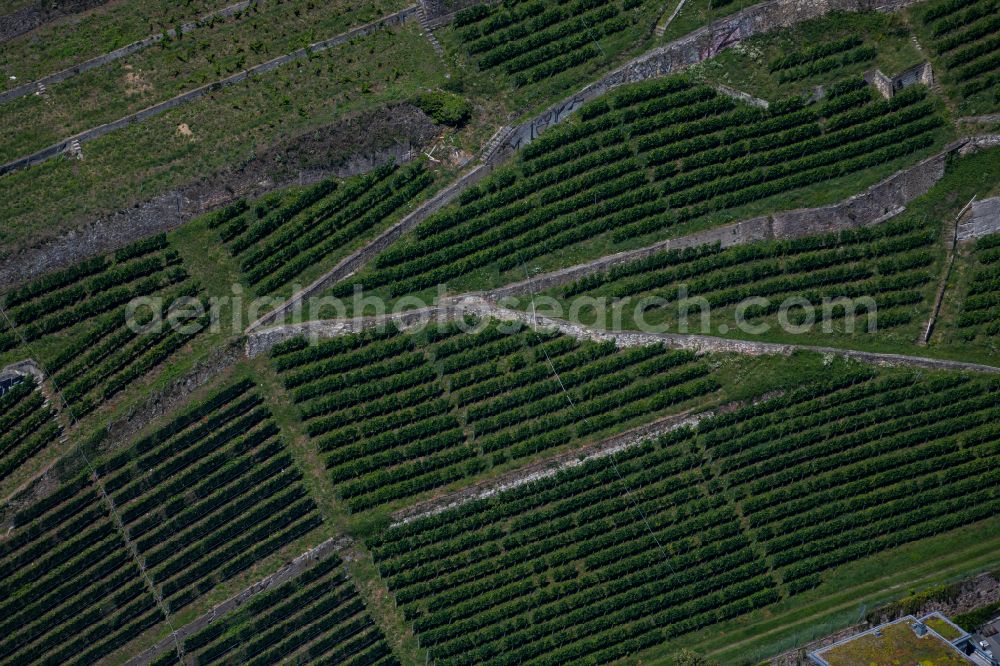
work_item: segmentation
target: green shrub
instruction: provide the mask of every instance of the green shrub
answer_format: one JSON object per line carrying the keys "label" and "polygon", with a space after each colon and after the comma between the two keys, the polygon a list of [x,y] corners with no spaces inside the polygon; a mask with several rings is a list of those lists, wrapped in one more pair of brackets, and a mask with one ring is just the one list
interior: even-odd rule
{"label": "green shrub", "polygon": [[443,91],[429,91],[418,95],[413,103],[432,118],[435,122],[453,127],[459,127],[463,125],[469,120],[472,110],[471,103],[458,95]]}

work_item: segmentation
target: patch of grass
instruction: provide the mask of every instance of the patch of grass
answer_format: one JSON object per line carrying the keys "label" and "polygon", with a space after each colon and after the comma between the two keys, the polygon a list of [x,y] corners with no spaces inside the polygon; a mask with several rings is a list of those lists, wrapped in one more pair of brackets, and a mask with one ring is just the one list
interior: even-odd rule
{"label": "patch of grass", "polygon": [[[283,0],[279,2],[258,2],[230,18],[217,18],[188,33],[161,42],[118,62],[130,64],[153,89],[135,101],[141,102],[152,96],[169,97],[171,90],[216,77],[217,72],[235,71],[338,33],[405,7],[404,0],[381,0],[375,3],[363,3],[353,0],[319,3],[308,0]],[[60,20],[6,43],[0,58],[0,71],[5,89],[38,78],[153,35],[161,34],[235,3],[236,0],[155,0],[135,5],[113,2],[76,17]],[[114,102],[127,101],[129,86],[115,64],[102,67],[51,87],[49,93],[59,93],[54,99],[70,102],[78,92],[108,85],[111,97],[98,100],[112,113],[118,108]],[[8,79],[11,74],[19,78],[15,81]]]}
{"label": "patch of grass", "polygon": [[[372,7],[354,7],[340,3],[317,3],[298,0],[287,3],[264,3],[256,6],[245,19],[230,19],[174,39],[166,40],[150,48],[50,87],[45,97],[29,95],[0,106],[0,161],[5,162],[33,152],[86,129],[112,121],[187,91],[223,78],[301,47],[328,38],[379,16]],[[357,80],[375,83],[379,77],[374,72]],[[282,67],[295,68],[290,62]]]}
{"label": "patch of grass", "polygon": [[[240,164],[281,139],[329,124],[349,113],[369,109],[386,102],[408,100],[421,89],[440,86],[445,80],[444,67],[414,22],[395,31],[384,31],[281,68],[84,145],[84,161],[57,158],[30,169],[0,177],[0,199],[10,203],[0,211],[0,247],[10,252],[30,243],[40,243],[79,222],[137,204],[235,164]],[[183,136],[177,129],[181,123],[187,124],[193,135]]]}
{"label": "patch of grass", "polygon": [[[771,101],[778,100],[800,94],[810,94],[814,87],[861,76],[866,70],[877,67],[887,75],[892,76],[925,60],[913,44],[908,27],[896,14],[872,13],[835,13],[823,18],[805,22],[794,27],[759,35],[724,51],[716,57],[692,68],[694,75],[707,81],[727,85]],[[846,37],[860,37],[866,47],[878,47],[875,60],[865,60],[792,81],[783,81],[780,76],[788,71],[771,71],[770,65],[779,57],[802,52],[819,45],[829,44]]]}
{"label": "patch of grass", "polygon": [[923,666],[963,666],[968,663],[956,650],[931,634],[919,638],[907,621],[901,621],[884,628],[881,636],[866,634],[834,648],[822,652],[822,656],[833,666],[868,666],[872,664],[919,664]]}

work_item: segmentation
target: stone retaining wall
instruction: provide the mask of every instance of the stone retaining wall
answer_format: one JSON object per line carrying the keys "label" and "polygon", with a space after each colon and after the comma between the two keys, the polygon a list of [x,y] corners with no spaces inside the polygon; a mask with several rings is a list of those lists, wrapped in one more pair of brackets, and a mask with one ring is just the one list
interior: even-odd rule
{"label": "stone retaining wall", "polygon": [[258,581],[162,639],[158,643],[125,662],[127,666],[145,666],[161,654],[176,649],[176,645],[221,618],[236,611],[257,595],[277,587],[295,578],[308,568],[313,562],[323,560],[350,547],[354,542],[348,537],[334,537],[303,553],[274,573]]}
{"label": "stone retaining wall", "polygon": [[452,320],[467,316],[522,323],[548,329],[580,340],[598,342],[612,341],[620,348],[662,344],[674,349],[689,350],[698,353],[733,353],[752,356],[773,355],[789,356],[798,350],[836,356],[887,367],[899,366],[943,370],[1000,373],[1000,368],[988,365],[897,354],[867,352],[831,347],[753,341],[694,334],[648,333],[629,331],[605,331],[559,319],[501,307],[479,295],[471,294],[448,300],[438,306],[377,317],[358,317],[351,319],[315,321],[261,330],[247,335],[246,354],[253,357],[265,352],[281,341],[300,336],[319,338],[337,337],[392,322],[405,327],[436,320]]}
{"label": "stone retaining wall", "polygon": [[970,213],[958,226],[958,241],[968,241],[996,233],[1000,233],[1000,197],[974,201]]}
{"label": "stone retaining wall", "polygon": [[895,11],[914,3],[908,0],[881,2],[874,0],[768,0],[716,21],[666,45],[654,49],[621,66],[578,92],[554,105],[538,116],[518,126],[508,139],[503,149],[496,152],[493,160],[499,160],[534,140],[549,127],[560,122],[585,103],[600,96],[617,87],[673,74],[715,56],[722,51],[751,37],[781,28],[791,27],[801,22],[822,17],[832,12]]}
{"label": "stone retaining wall", "polygon": [[[423,142],[437,133],[437,127],[426,117],[410,108],[409,113],[419,118],[373,145],[347,147],[351,152],[340,162],[300,171],[297,177],[290,173],[275,173],[269,164],[272,149],[258,156],[259,160],[237,170],[225,171],[203,180],[197,181],[133,207],[121,210],[6,258],[0,264],[0,290],[4,290],[93,256],[109,252],[152,235],[173,229],[194,218],[242,197],[255,198],[274,190],[294,185],[308,185],[330,177],[345,178],[369,171],[390,161],[400,165],[409,161]],[[387,118],[401,116],[404,112],[392,107],[375,110],[375,114],[349,118],[320,130],[328,138],[355,132],[359,123],[374,122],[384,125]],[[290,144],[294,151],[302,137],[296,137],[278,145]],[[339,146],[333,146],[327,155],[337,155]]]}
{"label": "stone retaining wall", "polygon": [[487,295],[492,300],[538,292],[568,283],[590,274],[606,271],[612,267],[672,249],[681,249],[719,242],[723,248],[760,241],[805,237],[882,223],[901,213],[909,202],[925,194],[943,177],[948,158],[967,145],[968,140],[960,140],[949,145],[941,152],[893,175],[863,192],[834,205],[776,213],[705,230],[686,236],[665,240],[644,248],[619,253],[582,264],[544,274],[490,291]]}
{"label": "stone retaining wall", "polygon": [[330,271],[294,295],[282,305],[250,325],[246,331],[252,332],[272,323],[283,320],[285,315],[306,299],[315,296],[356,272],[377,254],[385,249],[401,236],[414,228],[428,217],[455,199],[460,193],[486,176],[494,168],[489,164],[481,164],[467,172],[432,198],[404,217],[370,242],[341,261]]}

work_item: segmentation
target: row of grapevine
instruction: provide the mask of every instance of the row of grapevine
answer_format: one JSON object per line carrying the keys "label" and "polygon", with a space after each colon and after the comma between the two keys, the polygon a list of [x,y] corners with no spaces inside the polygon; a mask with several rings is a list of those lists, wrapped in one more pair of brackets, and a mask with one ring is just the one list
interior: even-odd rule
{"label": "row of grapevine", "polygon": [[992,338],[1000,335],[1000,233],[977,239],[971,253],[972,270],[961,306],[961,310],[956,323],[965,339],[972,340],[978,337]]}
{"label": "row of grapevine", "polygon": [[150,578],[171,612],[184,607],[218,584],[228,580],[318,527],[321,521],[313,501],[308,497],[299,472],[286,450],[271,414],[249,380],[240,381],[223,389],[175,417],[167,425],[97,465],[97,469]]}
{"label": "row of grapevine", "polygon": [[[819,309],[826,299],[866,296],[874,298],[876,309],[872,312],[857,312],[883,329],[912,320],[914,305],[922,304],[926,297],[924,286],[932,282],[931,264],[937,259],[933,247],[939,235],[936,227],[910,217],[876,226],[790,240],[758,242],[721,249],[718,243],[659,253],[640,260],[618,265],[606,272],[589,275],[556,291],[557,295],[568,298],[583,294],[593,297],[651,299],[647,312],[677,303],[682,297],[704,298],[717,314],[730,315],[726,308],[750,298],[767,298],[768,304],[756,304],[743,311],[748,320],[774,314],[783,298],[791,296],[804,299]],[[833,313],[841,317],[849,314],[842,307]]]}
{"label": "row of grapevine", "polygon": [[408,238],[378,256],[369,269],[333,288],[334,296],[349,296],[356,285],[386,288],[393,296],[416,292],[490,265],[505,271],[519,269],[529,260],[608,233],[616,243],[725,210],[877,165],[932,146],[941,120],[922,85],[909,88],[886,102],[859,80],[832,87],[826,100],[815,105],[793,98],[765,110],[745,107],[707,87],[676,77],[626,86],[581,108],[577,120],[558,125],[523,150],[519,160],[463,195],[458,203],[429,217]]}
{"label": "row of grapevine", "polygon": [[839,368],[827,380],[789,389],[780,395],[703,421],[699,424],[502,492],[396,525],[367,539],[378,569],[423,647],[437,664],[514,664],[607,663],[716,622],[738,616],[818,584],[826,571],[839,564],[994,516],[1000,504],[998,490],[983,478],[1000,454],[1000,429],[997,425],[1000,384],[995,378]]}
{"label": "row of grapevine", "polygon": [[842,39],[824,43],[796,52],[787,53],[773,60],[769,65],[770,72],[777,74],[776,78],[779,83],[788,83],[812,77],[824,73],[840,69],[852,64],[873,61],[879,52],[875,47],[865,46],[862,38],[854,35]]}
{"label": "row of grapevine", "polygon": [[923,14],[923,21],[932,38],[932,45],[939,57],[939,62],[947,72],[946,77],[958,85],[963,97],[970,97],[982,92],[993,93],[993,104],[998,101],[996,90],[1000,82],[1000,20],[994,0],[979,0],[957,3],[952,0],[943,0],[934,4]]}
{"label": "row of grapevine", "polygon": [[72,664],[93,664],[164,619],[124,540],[116,529],[107,504],[102,501],[97,487],[89,475],[82,475],[62,485],[53,494],[14,516],[14,527],[0,544],[0,659],[3,663]]}
{"label": "row of grapevine", "polygon": [[399,169],[391,163],[342,183],[332,179],[322,181],[292,196],[269,195],[252,205],[242,200],[212,215],[208,224],[218,229],[221,238],[235,258],[248,282],[260,293],[272,293],[327,257],[354,244],[368,232],[396,214],[429,187],[434,178],[420,160]]}
{"label": "row of grapevine", "polygon": [[756,406],[746,418],[718,426],[706,424],[705,443],[722,486],[739,503],[756,539],[794,592],[819,582],[819,574],[832,566],[994,515],[1000,504],[998,489],[984,482],[983,471],[994,465],[1000,452],[1000,431],[997,427],[1000,381],[956,375],[924,378],[907,373],[878,378],[857,378],[853,383],[836,385],[818,394],[805,394]]}
{"label": "row of grapevine", "polygon": [[[182,266],[179,254],[169,246],[166,236],[158,235],[125,247],[110,256],[94,258],[41,278],[5,295],[4,306],[16,329],[0,332],[0,351],[58,334],[64,338],[60,351],[40,359],[76,416],[85,415],[163,362],[190,341],[200,329],[191,323],[204,324],[204,317],[188,306],[200,297],[201,289]],[[141,298],[146,305],[135,310],[133,321],[129,322],[129,304]],[[208,311],[207,304],[200,300],[202,314]]]}
{"label": "row of grapevine", "polygon": [[23,377],[0,396],[0,480],[7,477],[33,456],[60,437],[63,429],[56,419],[54,411],[33,377]]}
{"label": "row of grapevine", "polygon": [[249,380],[239,381],[174,418],[169,424],[100,464],[97,469],[146,570],[170,611],[179,610],[219,583],[230,579],[316,528],[321,522],[314,503],[307,495],[302,476],[286,450],[271,414]]}
{"label": "row of grapevine", "polygon": [[[365,664],[398,665],[381,631],[373,622],[347,573],[339,556],[334,553],[315,563],[292,580],[254,596],[236,611],[217,620],[184,640],[184,654],[193,656],[194,664],[237,663],[260,666],[286,660],[298,664],[318,664],[341,663],[359,666]],[[165,666],[176,663],[177,655],[171,650],[153,664]]]}
{"label": "row of grapevine", "polygon": [[493,323],[476,332],[463,333],[457,325],[447,325],[432,334],[404,334],[389,326],[310,345],[300,337],[273,348],[272,359],[325,461],[339,494],[353,512],[407,497],[476,474],[489,466],[530,455],[640,419],[647,419],[688,400],[714,392],[719,386],[707,367],[688,352],[671,352],[658,346],[618,351],[613,344],[581,343],[569,338],[533,332],[517,325]]}
{"label": "row of grapevine", "polygon": [[667,437],[578,467],[504,493],[388,530],[369,542],[381,573],[435,664],[521,664],[608,663],[681,634],[733,617],[777,600],[776,583],[741,531],[737,516],[724,500],[709,493],[690,437]]}
{"label": "row of grapevine", "polygon": [[642,4],[642,0],[622,0],[618,2],[603,0],[574,0],[553,5],[542,0],[533,0],[529,2],[503,2],[493,6],[480,5],[459,11],[455,19],[459,39],[481,69],[488,70],[500,67],[518,87],[536,83],[570,68],[601,57],[603,53],[600,43],[602,39],[627,29],[633,22],[630,12]]}

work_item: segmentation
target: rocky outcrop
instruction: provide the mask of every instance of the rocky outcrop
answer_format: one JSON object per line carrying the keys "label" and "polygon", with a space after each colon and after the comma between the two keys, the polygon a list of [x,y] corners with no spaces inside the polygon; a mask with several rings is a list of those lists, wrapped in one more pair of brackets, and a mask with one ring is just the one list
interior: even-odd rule
{"label": "rocky outcrop", "polygon": [[60,0],[55,2],[42,0],[29,5],[11,13],[0,16],[0,43],[4,42],[31,31],[40,26],[64,16],[79,13],[104,4],[109,0]]}

